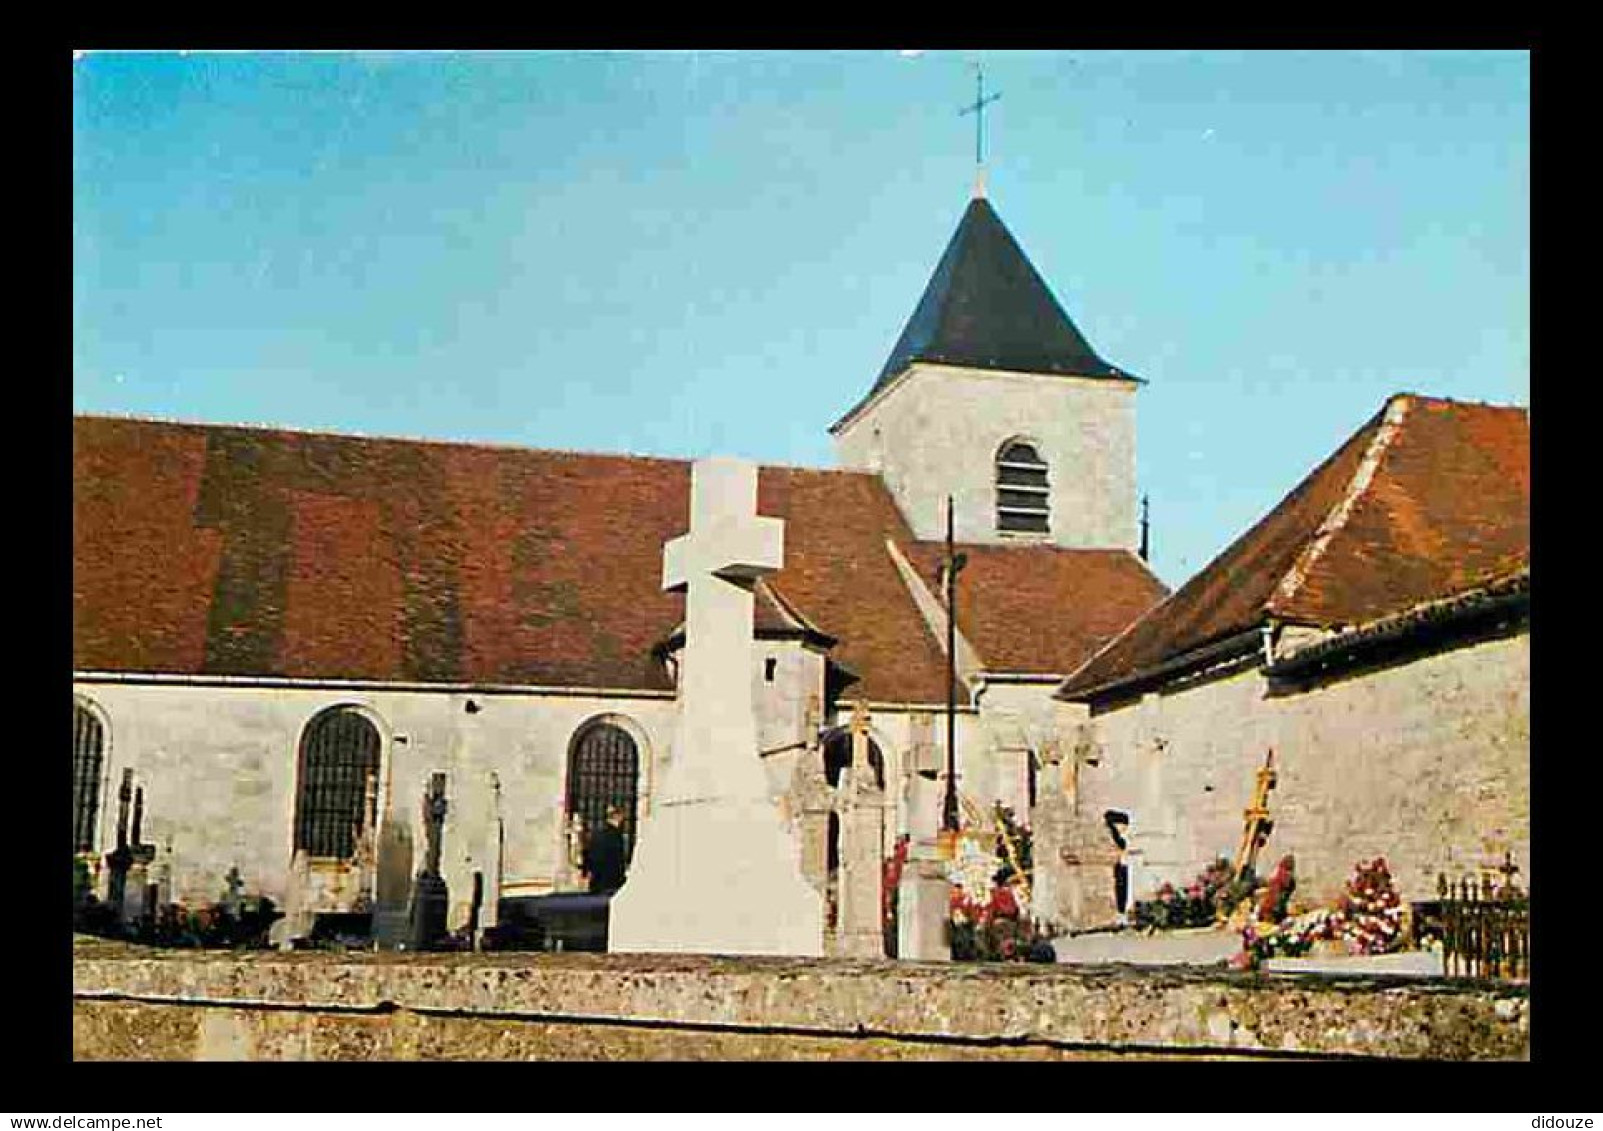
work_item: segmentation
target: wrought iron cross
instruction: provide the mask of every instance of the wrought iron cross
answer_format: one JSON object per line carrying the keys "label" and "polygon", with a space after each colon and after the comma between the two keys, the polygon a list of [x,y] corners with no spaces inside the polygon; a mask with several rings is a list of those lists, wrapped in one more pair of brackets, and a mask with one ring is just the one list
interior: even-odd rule
{"label": "wrought iron cross", "polygon": [[1514,876],[1520,871],[1512,859],[1511,851],[1505,851],[1505,861],[1496,869],[1503,877],[1502,893],[1506,894],[1515,891],[1514,882]]}
{"label": "wrought iron cross", "polygon": [[983,108],[1001,97],[1000,91],[987,97],[984,93],[982,68],[976,65],[976,98],[974,102],[960,110],[960,116],[972,113],[976,115],[976,165],[983,165]]}

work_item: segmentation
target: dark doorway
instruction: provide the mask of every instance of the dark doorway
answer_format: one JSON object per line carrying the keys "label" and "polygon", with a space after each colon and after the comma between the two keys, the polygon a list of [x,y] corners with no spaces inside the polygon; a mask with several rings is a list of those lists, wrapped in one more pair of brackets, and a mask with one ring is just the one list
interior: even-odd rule
{"label": "dark doorway", "polygon": [[1115,890],[1115,899],[1117,910],[1122,914],[1128,911],[1129,885],[1128,868],[1124,858],[1124,852],[1127,846],[1126,832],[1130,821],[1129,815],[1122,811],[1109,809],[1104,813],[1104,820],[1110,835],[1119,853],[1114,868]]}

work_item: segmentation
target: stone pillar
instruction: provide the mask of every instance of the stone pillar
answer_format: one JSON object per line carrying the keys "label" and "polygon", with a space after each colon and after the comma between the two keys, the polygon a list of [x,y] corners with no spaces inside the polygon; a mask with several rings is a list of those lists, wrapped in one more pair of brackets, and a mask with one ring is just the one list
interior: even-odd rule
{"label": "stone pillar", "polygon": [[[488,776],[491,789],[490,856],[485,869],[483,911],[480,919],[479,932],[481,940],[484,932],[499,924],[499,905],[505,865],[505,824],[504,801],[499,773],[490,769]],[[481,941],[476,938],[475,947]]]}
{"label": "stone pillar", "polygon": [[951,960],[951,949],[947,931],[950,891],[945,862],[935,841],[915,841],[910,846],[898,895],[898,958],[907,960],[946,961]]}
{"label": "stone pillar", "polygon": [[408,930],[411,879],[415,865],[411,824],[407,816],[410,807],[395,793],[396,765],[404,756],[402,751],[410,752],[411,740],[409,736],[396,736],[392,744],[391,756],[386,763],[381,812],[373,816],[378,825],[374,882],[374,905],[372,931],[375,944],[381,950],[401,949],[405,944]]}
{"label": "stone pillar", "polygon": [[840,915],[837,933],[839,955],[851,957],[884,957],[881,893],[883,881],[883,812],[868,752],[867,710],[859,703],[852,720],[851,761],[841,792],[840,823],[841,832]]}
{"label": "stone pillar", "polygon": [[447,914],[448,931],[454,935],[473,924],[477,890],[477,927],[471,931],[476,936],[495,921],[498,887],[494,879],[501,853],[500,783],[490,754],[496,747],[497,712],[505,710],[505,700],[476,693],[452,698],[452,728],[447,758],[452,792],[447,830],[449,845],[440,873],[449,887],[451,897]]}
{"label": "stone pillar", "polygon": [[444,768],[448,774],[450,793],[445,820],[441,828],[442,849],[435,873],[444,883],[449,898],[443,911],[446,933],[455,933],[468,917],[471,900],[471,876],[476,867],[476,842],[481,823],[476,789],[478,776],[476,758],[479,718],[485,710],[492,709],[480,695],[467,694],[451,696],[451,725]]}
{"label": "stone pillar", "polygon": [[753,685],[754,580],[781,567],[783,548],[783,522],[756,516],[757,467],[732,459],[705,459],[692,466],[691,530],[664,547],[664,589],[686,589],[686,641],[680,660],[678,725],[661,785],[640,834],[629,878],[610,904],[609,947],[612,951],[819,955],[823,947],[823,907],[819,895],[802,879],[795,842],[786,832],[759,761]]}
{"label": "stone pillar", "polygon": [[898,958],[907,960],[950,961],[951,952],[946,925],[949,913],[950,888],[939,833],[943,783],[940,779],[931,780],[918,771],[919,761],[915,753],[914,771],[906,776],[910,842],[898,893]]}
{"label": "stone pillar", "polygon": [[306,937],[311,930],[315,914],[311,907],[311,890],[310,861],[304,849],[295,849],[287,874],[283,914],[270,928],[269,939],[279,949],[289,949],[295,939]]}

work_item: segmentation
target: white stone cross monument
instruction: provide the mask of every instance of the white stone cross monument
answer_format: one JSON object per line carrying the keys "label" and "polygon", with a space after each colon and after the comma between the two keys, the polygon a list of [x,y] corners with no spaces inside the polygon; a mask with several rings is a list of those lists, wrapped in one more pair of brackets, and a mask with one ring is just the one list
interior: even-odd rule
{"label": "white stone cross monument", "polygon": [[690,531],[665,545],[663,588],[686,590],[685,643],[679,660],[679,720],[668,764],[641,831],[627,882],[611,901],[608,948],[613,951],[805,955],[822,954],[823,910],[821,898],[802,877],[796,844],[783,827],[759,759],[753,692],[754,582],[782,566],[783,521],[756,515],[757,467],[746,461],[716,457],[697,461],[692,468]]}

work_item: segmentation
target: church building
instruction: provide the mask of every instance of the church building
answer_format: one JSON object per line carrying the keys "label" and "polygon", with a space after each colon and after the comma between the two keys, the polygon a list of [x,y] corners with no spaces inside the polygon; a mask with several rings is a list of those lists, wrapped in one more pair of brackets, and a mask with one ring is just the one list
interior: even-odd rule
{"label": "church building", "polygon": [[[127,834],[127,797],[138,805],[133,834],[161,900],[215,901],[230,871],[286,909],[285,932],[304,935],[324,916],[362,924],[382,941],[398,938],[426,843],[425,798],[443,774],[443,826],[437,844],[451,928],[492,925],[500,898],[580,890],[581,839],[617,806],[630,847],[650,816],[672,750],[686,615],[684,594],[664,587],[664,546],[690,528],[691,464],[685,460],[84,415],[73,421],[74,848],[105,881],[103,859]],[[756,706],[759,762],[801,875],[825,903],[824,953],[881,954],[880,869],[899,836],[935,833],[934,780],[946,765],[947,655],[943,578],[947,508],[964,561],[956,597],[956,771],[963,798],[983,811],[1000,800],[1027,821],[1065,761],[1064,741],[1089,709],[1056,695],[1071,674],[1086,689],[1085,665],[1167,595],[1137,551],[1134,399],[1143,382],[1097,356],[982,194],[973,197],[891,354],[861,400],[833,424],[839,468],[760,467],[755,511],[784,523],[783,565],[754,585],[755,629],[748,671]],[[851,765],[848,719],[867,711],[869,766]],[[1047,868],[1038,895],[1042,917],[1062,915]]]}

